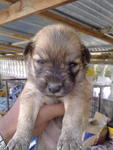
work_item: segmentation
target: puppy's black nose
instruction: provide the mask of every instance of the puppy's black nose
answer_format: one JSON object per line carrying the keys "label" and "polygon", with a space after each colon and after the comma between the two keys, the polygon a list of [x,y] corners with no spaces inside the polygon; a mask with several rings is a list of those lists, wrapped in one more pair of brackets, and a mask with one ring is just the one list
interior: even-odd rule
{"label": "puppy's black nose", "polygon": [[60,91],[62,87],[61,84],[57,84],[56,83],[52,84],[49,84],[48,86],[49,92],[54,93],[56,93]]}

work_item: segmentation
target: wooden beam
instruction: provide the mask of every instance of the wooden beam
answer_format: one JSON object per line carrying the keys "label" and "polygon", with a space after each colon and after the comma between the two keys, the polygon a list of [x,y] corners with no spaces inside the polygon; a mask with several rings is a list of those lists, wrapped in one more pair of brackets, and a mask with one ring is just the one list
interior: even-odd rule
{"label": "wooden beam", "polygon": [[94,59],[105,59],[103,60],[108,59],[113,59],[113,55],[109,55],[105,54],[106,55],[92,55],[91,58]]}
{"label": "wooden beam", "polygon": [[91,51],[89,48],[90,53],[113,53],[113,49],[107,50],[94,50],[93,52],[93,47]]}
{"label": "wooden beam", "polygon": [[36,15],[38,15],[51,20],[58,22],[63,23],[70,26],[79,31],[89,35],[100,39],[108,42],[113,44],[113,39],[109,37],[108,37],[102,33],[86,26],[79,23],[75,21],[71,20],[67,18],[51,12],[45,11],[47,12],[43,12],[39,14]]}
{"label": "wooden beam", "polygon": [[100,51],[96,50],[98,51],[90,51],[90,53],[113,53],[113,50],[104,50]]}
{"label": "wooden beam", "polygon": [[12,52],[19,53],[23,52],[23,50],[16,49],[6,48],[1,48],[0,46],[0,53],[3,52],[7,52],[8,53]]}
{"label": "wooden beam", "polygon": [[19,34],[12,32],[7,31],[7,29],[3,29],[1,30],[0,31],[0,35],[1,35],[13,38],[23,40],[30,40],[31,37],[20,34]]}
{"label": "wooden beam", "polygon": [[6,58],[14,60],[18,60],[16,59],[20,60],[24,60],[24,56],[22,55],[17,55],[12,53],[11,55],[6,55],[2,54],[0,55],[0,59],[3,58],[3,59]]}
{"label": "wooden beam", "polygon": [[107,27],[100,30],[102,33],[108,34],[106,33],[112,33],[113,31],[113,27]]}
{"label": "wooden beam", "polygon": [[16,46],[15,46],[8,44],[0,44],[0,48],[9,48],[14,49],[23,50],[23,48]]}
{"label": "wooden beam", "polygon": [[[30,40],[31,37],[19,34],[11,32],[8,31],[3,29],[4,30],[0,30],[0,35],[6,36],[17,39],[24,40]],[[24,6],[26,8],[29,4],[27,2],[31,3],[30,2],[29,0],[24,0],[23,3],[17,2],[19,7],[20,7],[19,4],[19,3],[24,5],[20,6],[22,7]],[[9,2],[5,0],[0,0],[1,3],[6,4],[8,5],[12,3],[13,2]],[[65,3],[69,2],[69,0],[63,0],[62,3],[62,4]],[[8,9],[4,9],[3,12],[6,10],[7,10],[11,7],[12,7],[14,6],[10,6]],[[57,2],[59,0],[55,1]],[[0,13],[1,15],[1,10]],[[14,5],[16,5],[15,3]],[[29,9],[31,9],[30,7]],[[23,17],[25,17],[24,15]],[[72,1],[73,0],[71,0],[71,1]],[[57,4],[57,3],[56,2],[56,4]],[[27,4],[27,5],[26,6],[26,4]],[[15,8],[16,8],[16,7],[15,6]],[[10,11],[9,10],[9,12],[10,12]],[[21,12],[21,11],[20,10],[20,12]],[[4,14],[5,14],[5,13],[4,12]],[[10,15],[11,15],[11,14],[10,13]],[[3,17],[3,16],[2,15],[2,17]],[[1,22],[1,21],[0,20],[0,22]]]}
{"label": "wooden beam", "polygon": [[49,9],[51,9],[61,5],[75,1],[76,0],[48,0],[50,1],[44,0],[23,0],[19,1],[11,5],[7,8],[0,11],[0,25],[2,25],[15,20],[28,16],[37,12],[37,13],[41,13]]}
{"label": "wooden beam", "polygon": [[110,60],[107,61],[101,60],[99,61],[91,61],[90,64],[108,64],[113,65],[113,61],[108,61]]}
{"label": "wooden beam", "polygon": [[[25,0],[23,1],[19,1],[5,9],[0,11],[0,25],[2,25],[9,22],[22,18],[37,12],[41,16],[48,19],[62,23],[64,23],[74,28],[79,31],[83,32],[84,33],[95,37],[113,44],[113,39],[109,37],[108,37],[102,33],[79,23],[75,21],[73,21],[69,19],[54,13],[46,11],[49,9],[54,8],[61,5],[71,2],[76,1],[74,0],[49,0],[49,4],[47,0],[29,0]],[[28,37],[26,37],[16,36],[19,38],[23,38],[24,39]],[[11,34],[11,36],[15,36],[13,35]]]}
{"label": "wooden beam", "polygon": [[1,51],[0,49],[0,56],[3,55],[10,54],[15,55],[16,53],[11,51],[7,52],[8,51]]}

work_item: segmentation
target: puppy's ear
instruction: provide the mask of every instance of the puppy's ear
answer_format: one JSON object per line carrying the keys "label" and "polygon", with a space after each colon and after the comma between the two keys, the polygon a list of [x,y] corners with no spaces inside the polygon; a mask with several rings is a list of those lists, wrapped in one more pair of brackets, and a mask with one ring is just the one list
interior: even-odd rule
{"label": "puppy's ear", "polygon": [[32,55],[33,49],[33,42],[29,42],[25,48],[24,53],[23,52],[24,56],[26,56],[29,54]]}
{"label": "puppy's ear", "polygon": [[86,48],[83,44],[82,49],[82,61],[84,65],[85,63],[85,65],[89,63],[90,63],[91,56],[89,51],[88,48]]}

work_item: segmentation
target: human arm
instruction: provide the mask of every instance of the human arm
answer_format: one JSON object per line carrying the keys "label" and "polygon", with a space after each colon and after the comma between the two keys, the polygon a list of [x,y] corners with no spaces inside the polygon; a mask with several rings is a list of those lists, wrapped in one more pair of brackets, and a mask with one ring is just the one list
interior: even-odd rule
{"label": "human arm", "polygon": [[[39,136],[43,131],[46,127],[49,121],[58,116],[62,116],[64,113],[64,108],[63,104],[56,104],[52,105],[46,105],[41,108],[37,117],[34,130],[33,131],[33,136]],[[7,114],[0,118],[0,133],[4,139],[7,144],[8,142],[14,134],[16,130],[18,119],[19,109],[20,103],[18,99],[13,106],[7,113]]]}

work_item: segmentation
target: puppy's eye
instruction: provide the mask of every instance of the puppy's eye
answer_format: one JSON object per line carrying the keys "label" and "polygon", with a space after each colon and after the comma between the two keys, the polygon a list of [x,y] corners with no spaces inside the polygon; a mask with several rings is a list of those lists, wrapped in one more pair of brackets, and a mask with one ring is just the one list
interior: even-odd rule
{"label": "puppy's eye", "polygon": [[37,60],[37,63],[40,64],[44,64],[45,62],[46,61],[39,59],[41,60]]}
{"label": "puppy's eye", "polygon": [[69,64],[69,68],[73,68],[77,66],[78,64],[74,62],[70,62]]}

